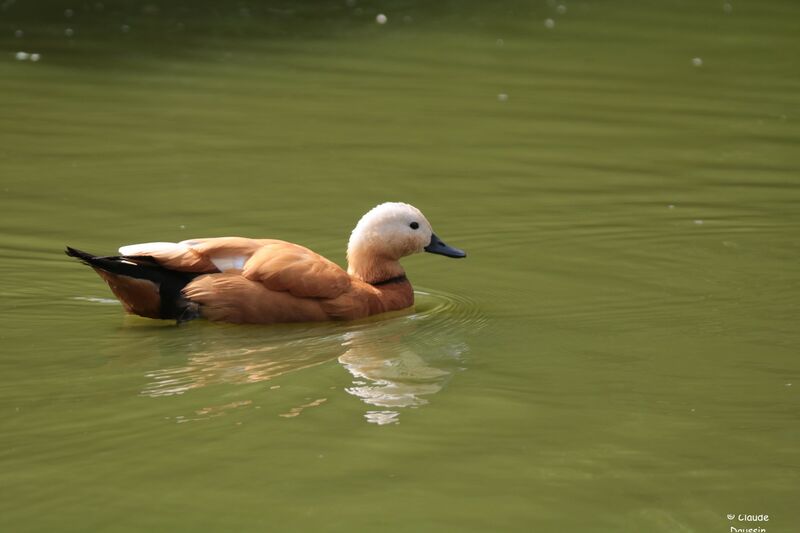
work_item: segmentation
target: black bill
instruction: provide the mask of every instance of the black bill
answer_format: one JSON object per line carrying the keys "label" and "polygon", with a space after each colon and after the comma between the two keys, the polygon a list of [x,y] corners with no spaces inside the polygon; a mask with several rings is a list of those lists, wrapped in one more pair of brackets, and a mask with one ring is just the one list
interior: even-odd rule
{"label": "black bill", "polygon": [[449,257],[458,258],[462,258],[466,257],[466,252],[462,250],[447,245],[443,242],[434,234],[432,234],[430,243],[424,248],[426,252],[443,255]]}

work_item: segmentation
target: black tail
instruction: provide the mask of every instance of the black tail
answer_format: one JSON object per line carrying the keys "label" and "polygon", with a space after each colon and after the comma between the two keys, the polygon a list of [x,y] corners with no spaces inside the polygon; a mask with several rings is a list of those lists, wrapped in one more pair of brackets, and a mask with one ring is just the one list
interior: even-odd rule
{"label": "black tail", "polygon": [[[115,276],[119,276],[152,282],[157,290],[160,301],[158,315],[151,318],[174,319],[180,322],[199,317],[197,306],[184,298],[181,291],[191,280],[205,273],[182,272],[168,269],[158,264],[151,256],[95,256],[89,253],[67,246],[65,252],[68,256],[76,258],[98,271],[109,284],[112,290],[128,309],[140,314],[134,305],[124,299],[118,288],[112,281]],[[110,274],[112,279],[103,275],[100,271]],[[151,316],[146,314],[142,316]]]}

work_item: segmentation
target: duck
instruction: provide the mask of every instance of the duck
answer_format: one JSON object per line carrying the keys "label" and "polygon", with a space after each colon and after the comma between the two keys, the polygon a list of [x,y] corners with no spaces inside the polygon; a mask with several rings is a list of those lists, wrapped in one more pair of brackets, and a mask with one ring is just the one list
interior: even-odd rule
{"label": "duck", "polygon": [[152,242],[121,246],[118,255],[98,256],[67,246],[65,253],[91,267],[107,284],[128,313],[154,319],[175,320],[178,324],[200,318],[218,322],[266,324],[296,322],[346,321],[413,308],[414,291],[399,260],[409,255],[426,252],[452,258],[466,258],[466,251],[445,244],[434,232],[429,222],[419,209],[404,202],[388,202],[377,205],[362,216],[350,234],[347,249],[347,269],[301,245],[281,240],[234,237],[197,238],[176,242]]}

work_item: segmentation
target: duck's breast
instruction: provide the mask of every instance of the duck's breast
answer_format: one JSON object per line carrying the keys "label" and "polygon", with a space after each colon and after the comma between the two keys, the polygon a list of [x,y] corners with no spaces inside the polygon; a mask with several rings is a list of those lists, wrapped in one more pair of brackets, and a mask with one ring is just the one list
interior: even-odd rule
{"label": "duck's breast", "polygon": [[323,310],[332,320],[352,320],[387,312],[408,308],[414,304],[413,291],[410,283],[406,280],[381,286],[374,286],[357,279],[352,279],[350,288],[336,298],[321,300],[320,304]]}

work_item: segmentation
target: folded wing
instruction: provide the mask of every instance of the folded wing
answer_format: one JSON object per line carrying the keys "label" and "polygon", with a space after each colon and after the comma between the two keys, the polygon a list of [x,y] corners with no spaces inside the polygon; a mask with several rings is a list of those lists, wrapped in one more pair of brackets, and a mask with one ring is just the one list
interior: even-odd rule
{"label": "folded wing", "polygon": [[242,274],[245,278],[260,282],[270,289],[277,291],[285,291],[299,298],[335,298],[345,292],[350,286],[350,277],[341,267],[307,248],[287,242],[274,241],[260,247],[245,264]]}
{"label": "folded wing", "polygon": [[286,292],[300,298],[337,298],[350,287],[350,277],[341,267],[303,246],[278,240],[235,237],[190,239],[177,243],[157,242],[123,246],[118,251],[124,256],[149,256],[168,269],[189,272],[221,272],[240,271],[243,278],[260,283],[270,290]]}

